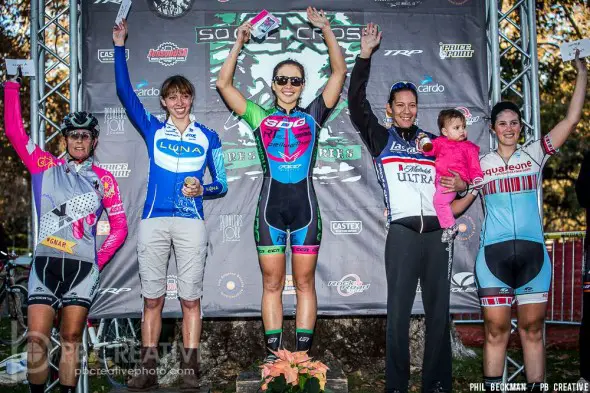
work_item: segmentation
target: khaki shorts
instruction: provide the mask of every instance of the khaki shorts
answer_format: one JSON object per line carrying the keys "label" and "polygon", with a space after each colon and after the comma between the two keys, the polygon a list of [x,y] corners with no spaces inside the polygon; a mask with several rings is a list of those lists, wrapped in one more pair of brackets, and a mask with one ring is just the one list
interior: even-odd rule
{"label": "khaki shorts", "polygon": [[199,219],[176,217],[157,217],[141,220],[139,226],[138,243],[137,247],[139,264],[139,271],[143,297],[153,299],[164,296],[166,292],[166,280],[168,263],[171,250],[175,253],[178,274],[178,296],[184,300],[194,300],[202,298],[204,269],[207,251],[207,235],[204,221]]}

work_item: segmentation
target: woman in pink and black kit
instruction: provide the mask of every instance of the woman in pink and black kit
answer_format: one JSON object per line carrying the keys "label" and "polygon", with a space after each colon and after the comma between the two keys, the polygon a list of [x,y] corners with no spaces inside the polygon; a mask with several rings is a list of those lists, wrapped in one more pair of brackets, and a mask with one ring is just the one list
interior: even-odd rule
{"label": "woman in pink and black kit", "polygon": [[[90,307],[98,292],[100,282],[99,273],[107,264],[124,241],[128,233],[126,216],[116,180],[111,173],[97,166],[93,158],[99,135],[98,121],[92,114],[85,112],[73,112],[64,118],[60,128],[66,143],[66,155],[59,159],[36,145],[25,132],[21,112],[18,83],[11,81],[4,83],[4,123],[6,136],[30,173],[37,216],[39,223],[38,236],[29,278],[28,317],[28,341],[27,374],[30,393],[44,393],[49,371],[47,357],[48,343],[56,312],[61,309],[60,337],[61,341],[61,356],[59,370],[60,393],[71,393],[75,391],[79,372],[79,347]],[[110,231],[102,245],[97,251],[96,234],[96,225],[103,211],[107,213]]]}
{"label": "woman in pink and black kit", "polygon": [[[444,230],[441,238],[442,242],[452,242],[458,231],[454,216],[451,209],[451,202],[456,198],[456,193],[449,190],[441,185],[440,180],[441,176],[451,176],[458,174],[465,182],[478,186],[483,180],[483,174],[479,162],[479,147],[473,143],[467,140],[466,119],[461,111],[454,109],[445,109],[440,112],[438,118],[438,125],[441,135],[432,142],[432,150],[422,152],[428,156],[435,156],[436,179],[435,184],[435,193],[433,203],[440,225]],[[421,144],[417,143],[420,149]]]}

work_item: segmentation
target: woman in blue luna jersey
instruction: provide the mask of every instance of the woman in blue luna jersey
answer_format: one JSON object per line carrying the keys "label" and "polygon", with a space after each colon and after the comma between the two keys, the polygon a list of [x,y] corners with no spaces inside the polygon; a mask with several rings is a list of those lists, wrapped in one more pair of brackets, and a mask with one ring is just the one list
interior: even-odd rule
{"label": "woman in blue luna jersey", "polygon": [[[115,46],[115,73],[117,93],[129,117],[146,142],[149,159],[149,173],[146,198],[141,221],[139,225],[137,248],[143,303],[141,363],[143,371],[127,382],[130,391],[146,391],[157,387],[157,373],[158,343],[161,330],[161,315],[166,295],[166,277],[169,254],[173,250],[175,254],[178,274],[178,290],[183,316],[182,328],[184,353],[181,357],[182,381],[180,391],[199,391],[198,350],[202,326],[200,302],[203,291],[204,266],[207,254],[207,235],[204,222],[203,197],[223,196],[228,191],[221,142],[216,132],[201,124],[191,120],[190,116],[195,90],[191,82],[181,75],[174,75],[165,80],[160,90],[160,102],[167,115],[165,121],[160,121],[146,110],[134,91],[129,76],[125,55],[125,41],[127,34],[127,23],[124,19],[121,24],[113,28],[113,39]],[[212,182],[208,184],[201,184],[206,167],[211,174]]]}
{"label": "woman in blue luna jersey", "polygon": [[317,311],[317,299],[315,289],[315,272],[318,252],[321,239],[321,219],[312,182],[312,175],[320,128],[338,101],[346,76],[347,68],[340,48],[324,12],[310,7],[306,10],[309,21],[315,28],[321,29],[328,49],[332,73],[322,93],[304,109],[298,105],[305,83],[305,70],[299,62],[289,59],[276,64],[272,77],[272,90],[275,96],[275,107],[265,109],[245,98],[233,84],[233,76],[240,51],[250,37],[252,25],[247,21],[238,28],[236,42],[219,73],[217,87],[226,104],[245,121],[253,130],[264,175],[255,221],[255,237],[261,270],[263,275],[262,315],[265,332],[265,344],[268,351],[266,361],[274,360],[272,352],[281,347],[283,314],[282,305],[282,293],[286,271],[285,247],[289,236],[293,256],[292,263],[297,299],[296,324],[296,351],[308,351],[311,347]]}
{"label": "woman in blue luna jersey", "polygon": [[[485,203],[485,216],[480,237],[480,247],[475,264],[475,276],[484,320],[485,336],[483,358],[484,383],[486,391],[493,391],[492,385],[502,382],[507,345],[510,337],[512,304],[517,303],[518,330],[522,345],[528,391],[540,392],[540,384],[545,380],[545,351],[543,343],[543,328],[551,279],[551,268],[550,261],[544,242],[543,223],[538,204],[539,194],[542,190],[542,170],[546,162],[565,142],[580,120],[586,92],[587,80],[587,69],[583,61],[576,54],[575,64],[577,75],[574,91],[565,117],[539,140],[518,144],[523,125],[519,108],[514,103],[505,101],[497,103],[492,109],[490,129],[497,139],[498,148],[480,157],[480,162],[485,178],[480,192]],[[453,202],[453,210],[456,215],[465,210],[477,196],[476,192]]]}

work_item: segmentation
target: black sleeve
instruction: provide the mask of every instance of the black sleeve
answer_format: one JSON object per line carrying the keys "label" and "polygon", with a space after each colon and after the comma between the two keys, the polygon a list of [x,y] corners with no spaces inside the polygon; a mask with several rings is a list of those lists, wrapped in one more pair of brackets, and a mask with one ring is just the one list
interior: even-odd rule
{"label": "black sleeve", "polygon": [[305,110],[305,112],[310,114],[316,121],[321,128],[331,112],[333,108],[327,108],[322,94],[320,94],[309,104]]}
{"label": "black sleeve", "polygon": [[370,59],[365,59],[357,57],[351,76],[348,92],[348,106],[351,120],[359,132],[363,141],[374,158],[379,155],[386,146],[388,139],[388,133],[385,127],[379,124],[378,120],[372,111],[370,104],[366,98],[366,86],[368,81],[370,68]]}
{"label": "black sleeve", "polygon": [[590,150],[585,155],[583,160],[578,178],[575,185],[577,197],[579,204],[584,208],[590,208]]}

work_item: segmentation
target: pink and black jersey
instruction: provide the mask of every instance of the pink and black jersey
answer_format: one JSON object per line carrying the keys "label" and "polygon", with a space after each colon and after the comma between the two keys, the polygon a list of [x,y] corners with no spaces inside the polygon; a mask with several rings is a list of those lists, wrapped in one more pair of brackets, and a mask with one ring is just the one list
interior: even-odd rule
{"label": "pink and black jersey", "polygon": [[[106,264],[125,240],[127,233],[127,220],[116,180],[111,173],[99,167],[90,159],[79,165],[56,157],[38,147],[25,132],[22,121],[18,83],[8,82],[4,86],[6,135],[31,174],[35,205],[39,221],[38,244],[35,250],[35,257],[55,257],[97,263],[100,269]],[[96,224],[104,209],[107,213],[110,227],[110,233],[100,249],[96,252]]]}

